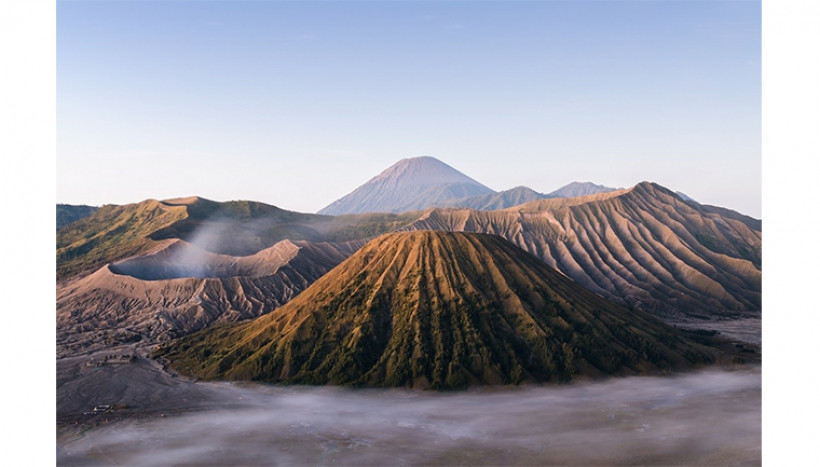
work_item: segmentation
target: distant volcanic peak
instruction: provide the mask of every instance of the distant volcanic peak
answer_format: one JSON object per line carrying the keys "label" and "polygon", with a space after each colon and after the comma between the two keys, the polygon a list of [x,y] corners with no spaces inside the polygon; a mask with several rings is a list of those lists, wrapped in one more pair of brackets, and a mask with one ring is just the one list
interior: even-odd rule
{"label": "distant volcanic peak", "polygon": [[452,200],[486,194],[494,191],[433,157],[426,156],[417,158],[404,159],[385,170],[352,192],[319,211],[319,214],[339,215],[372,212],[403,212],[426,209],[432,207],[443,206]]}
{"label": "distant volcanic peak", "polygon": [[620,189],[612,191],[602,192],[580,196],[566,197],[554,197],[550,196],[521,204],[506,209],[507,211],[518,212],[533,212],[554,211],[571,207],[595,203],[619,197],[629,193],[632,189]]}
{"label": "distant volcanic peak", "polygon": [[[643,181],[629,188],[621,188],[617,189],[604,187],[606,189],[600,190],[591,190],[586,194],[582,194],[565,197],[551,197],[546,200],[548,206],[550,201],[559,205],[566,203],[573,205],[580,204],[593,203],[632,194],[633,195],[655,197],[659,197],[675,196],[672,191],[656,183],[647,181]],[[584,182],[591,185],[598,186],[588,182]]]}
{"label": "distant volcanic peak", "polygon": [[507,192],[528,192],[537,193],[536,191],[524,185],[519,185],[504,191]]}
{"label": "distant volcanic peak", "polygon": [[514,384],[526,381],[564,381],[576,375],[625,374],[683,367],[712,358],[708,352],[682,338],[678,332],[644,314],[628,310],[587,291],[497,235],[424,231],[385,234],[376,238],[273,314],[229,328],[208,330],[172,346],[169,356],[179,370],[207,378],[245,379],[291,383],[455,388],[476,384]]}
{"label": "distant volcanic peak", "polygon": [[585,196],[594,194],[610,192],[618,190],[618,189],[596,184],[591,182],[579,182],[575,181],[568,184],[546,195],[548,197],[569,198],[574,197]]}
{"label": "distant volcanic peak", "polygon": [[419,157],[402,159],[371,180],[388,180],[400,186],[412,185],[423,186],[463,183],[475,185],[482,187],[489,191],[492,190],[455,169],[449,165],[431,156],[423,156]]}

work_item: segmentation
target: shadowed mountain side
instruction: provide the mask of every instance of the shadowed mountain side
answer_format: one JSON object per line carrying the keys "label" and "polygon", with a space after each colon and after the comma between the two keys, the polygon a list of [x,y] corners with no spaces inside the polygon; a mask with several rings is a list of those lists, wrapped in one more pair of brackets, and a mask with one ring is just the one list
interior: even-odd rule
{"label": "shadowed mountain side", "polygon": [[701,204],[691,197],[680,191],[674,192],[682,199],[687,202],[693,203],[693,206],[709,212],[715,213],[725,217],[740,221],[747,225],[750,228],[754,230],[762,231],[762,224],[761,220],[750,217],[729,209],[721,207],[709,205]]}
{"label": "shadowed mountain side", "polygon": [[713,313],[731,314],[748,310],[759,310],[761,306],[761,231],[750,228],[751,223],[740,214],[726,215],[709,207],[684,201],[671,191],[644,181],[631,189],[576,198],[539,200],[502,211],[487,211],[433,209],[425,213],[422,219],[410,225],[406,230],[439,230],[489,233],[502,236],[587,288],[608,298],[662,315],[673,316],[680,314],[704,316]]}
{"label": "shadowed mountain side", "polygon": [[[103,267],[91,275],[57,288],[57,315],[58,347],[68,354],[100,345],[138,340],[144,343],[167,340],[213,324],[257,317],[269,312],[287,302],[359,248],[361,243],[332,244],[283,241],[250,257],[234,257],[210,254],[178,240],[169,240],[161,244],[162,248],[150,254]],[[193,273],[198,273],[199,277],[181,277]]]}
{"label": "shadowed mountain side", "polygon": [[680,332],[641,312],[632,311],[585,290],[525,252],[497,236],[476,234],[435,232],[409,232],[383,235],[373,240],[276,312],[249,322],[208,329],[167,345],[161,352],[172,361],[173,368],[198,377],[290,383],[455,388],[477,384],[516,384],[528,381],[566,381],[577,375],[630,374],[676,369],[714,360],[710,351],[683,338]]}
{"label": "shadowed mountain side", "polygon": [[685,201],[688,201],[695,202],[697,201],[684,193],[680,191],[675,191],[675,195],[676,194],[682,199]]}
{"label": "shadowed mountain side", "polygon": [[353,191],[319,211],[319,214],[335,215],[374,212],[390,212],[394,213],[420,210],[435,206],[447,205],[449,201],[487,194],[494,191],[435,158],[427,156],[403,159]]}
{"label": "shadowed mountain side", "polygon": [[707,212],[717,214],[720,216],[739,221],[743,223],[751,229],[753,230],[762,231],[762,221],[726,208],[709,205],[702,205],[695,202],[695,206]]}
{"label": "shadowed mountain side", "polygon": [[86,217],[94,213],[99,208],[92,206],[82,205],[56,204],[56,229],[58,230],[66,225],[85,217]]}

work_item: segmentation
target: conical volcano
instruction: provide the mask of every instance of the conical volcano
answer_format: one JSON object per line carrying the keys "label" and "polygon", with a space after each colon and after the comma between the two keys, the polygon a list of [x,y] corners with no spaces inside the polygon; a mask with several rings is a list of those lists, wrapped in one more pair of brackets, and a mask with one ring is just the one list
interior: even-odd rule
{"label": "conical volcano", "polygon": [[632,374],[677,369],[713,360],[710,350],[688,341],[679,332],[644,313],[633,311],[593,294],[500,237],[484,234],[422,231],[386,234],[376,238],[274,313],[245,323],[207,329],[174,343],[162,351],[179,371],[207,379],[253,380],[284,383],[449,388],[480,384],[517,384],[523,382],[567,381],[577,375]]}
{"label": "conical volcano", "polygon": [[424,156],[401,160],[355,190],[322,209],[318,214],[335,215],[374,212],[402,212],[420,210],[432,207],[449,205],[451,201],[494,193],[494,191],[434,157]]}

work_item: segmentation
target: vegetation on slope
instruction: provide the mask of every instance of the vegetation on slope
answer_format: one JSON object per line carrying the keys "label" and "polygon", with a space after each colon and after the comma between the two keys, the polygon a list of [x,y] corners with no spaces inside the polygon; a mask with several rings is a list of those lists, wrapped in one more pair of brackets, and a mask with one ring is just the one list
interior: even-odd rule
{"label": "vegetation on slope", "polygon": [[56,229],[58,230],[64,226],[69,224],[75,221],[88,216],[95,212],[98,208],[93,206],[81,205],[57,204],[56,207]]}
{"label": "vegetation on slope", "polygon": [[201,377],[265,381],[285,383],[458,388],[474,384],[516,384],[527,381],[566,381],[577,375],[627,374],[676,369],[713,360],[710,352],[648,315],[619,306],[584,289],[505,240],[491,235],[433,232],[413,232],[379,236],[274,313],[249,322],[206,329],[170,345],[161,351],[179,371]]}
{"label": "vegetation on slope", "polygon": [[177,200],[160,201],[150,200],[139,203],[120,206],[108,205],[86,218],[57,231],[57,279],[61,280],[72,276],[90,272],[106,264],[131,256],[146,253],[157,246],[157,240],[182,239],[214,253],[239,256],[251,255],[284,240],[319,242],[323,241],[340,242],[367,239],[405,226],[420,217],[421,213],[348,215],[335,217],[301,213],[285,210],[259,202],[245,201],[214,202],[203,198],[193,197]]}
{"label": "vegetation on slope", "polygon": [[342,215],[334,217],[323,229],[323,237],[326,241],[339,242],[369,239],[386,233],[395,231],[407,226],[421,217],[422,213],[418,211],[398,214],[388,213],[375,213]]}
{"label": "vegetation on slope", "polygon": [[181,206],[169,206],[155,200],[148,200],[140,203],[120,206],[112,205],[105,205],[91,215],[68,225],[57,231],[57,280],[73,275],[94,270],[110,262],[130,256],[146,252],[156,245],[148,237],[152,233],[186,217],[186,209]]}

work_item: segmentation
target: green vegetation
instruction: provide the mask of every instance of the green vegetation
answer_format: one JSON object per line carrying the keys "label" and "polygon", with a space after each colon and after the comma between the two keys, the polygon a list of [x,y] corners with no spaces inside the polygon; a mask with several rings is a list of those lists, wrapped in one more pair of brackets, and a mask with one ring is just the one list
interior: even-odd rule
{"label": "green vegetation", "polygon": [[712,352],[648,315],[621,307],[585,290],[501,238],[483,234],[416,232],[379,236],[276,312],[246,323],[202,330],[161,350],[179,371],[207,379],[236,379],[298,384],[419,387],[454,389],[477,384],[517,384],[527,381],[565,382],[578,375],[627,374],[674,370],[713,361]]}
{"label": "green vegetation", "polygon": [[127,257],[144,253],[156,246],[156,241],[179,238],[188,241],[196,241],[205,235],[208,249],[213,252],[234,255],[251,255],[282,240],[335,241],[364,240],[405,226],[418,218],[419,213],[393,214],[368,214],[333,217],[288,211],[262,203],[250,201],[232,201],[221,203],[201,198],[193,198],[166,202],[151,200],[123,206],[107,205],[84,218],[67,225],[57,231],[57,279],[62,280],[72,276],[90,272],[104,265]]}
{"label": "green vegetation", "polygon": [[154,200],[149,200],[141,203],[121,206],[109,205],[103,206],[93,214],[68,225],[57,231],[57,276],[58,280],[72,275],[90,271],[100,267],[107,263],[144,252],[153,246],[153,242],[147,237],[152,233],[185,217],[186,213],[185,208],[168,206]]}
{"label": "green vegetation", "polygon": [[79,205],[57,204],[56,207],[56,226],[57,230],[71,223],[94,213],[99,208],[85,205]]}
{"label": "green vegetation", "polygon": [[223,203],[197,198],[183,203],[164,202],[149,200],[137,204],[104,206],[92,214],[65,226],[57,231],[57,280],[90,272],[104,265],[127,257],[144,253],[156,246],[156,241],[173,238],[193,240],[199,232],[207,231],[210,236],[208,242],[213,252],[240,255],[248,255],[268,247],[283,239],[316,241],[324,239],[313,227],[331,222],[331,217],[291,212],[261,203],[248,201],[232,201]]}

